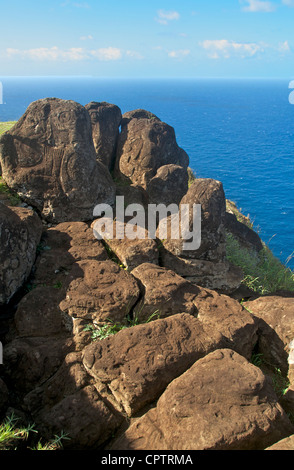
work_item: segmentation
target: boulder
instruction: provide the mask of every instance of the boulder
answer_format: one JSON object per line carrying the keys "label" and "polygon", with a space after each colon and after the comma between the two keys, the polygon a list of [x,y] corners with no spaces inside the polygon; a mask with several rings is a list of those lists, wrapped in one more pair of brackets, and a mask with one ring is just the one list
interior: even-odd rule
{"label": "boulder", "polygon": [[106,442],[110,439],[122,421],[122,418],[114,414],[104,401],[101,398],[94,386],[89,385],[65,397],[49,410],[43,410],[38,417],[38,422],[40,431],[45,439],[49,440],[55,435],[60,435],[63,431],[69,440],[63,442],[65,447],[76,450],[81,450],[98,449]]}
{"label": "boulder", "polygon": [[64,222],[48,229],[43,232],[40,248],[40,253],[36,260],[34,272],[33,283],[36,285],[56,287],[64,287],[68,285],[69,280],[68,276],[74,263],[84,260],[95,260],[102,261],[108,259],[107,253],[101,241],[97,240],[91,227],[87,224],[83,222]]}
{"label": "boulder", "polygon": [[262,241],[257,233],[252,229],[245,224],[237,220],[237,218],[235,214],[228,212],[226,212],[224,221],[225,229],[233,235],[238,241],[242,247],[249,250],[253,250],[258,252],[262,250],[263,246]]}
{"label": "boulder", "polygon": [[53,337],[17,337],[5,345],[3,354],[4,358],[3,362],[5,369],[5,373],[9,380],[13,385],[14,389],[19,393],[27,393],[50,378],[58,369],[62,363],[65,357],[73,348],[73,343],[69,337],[67,342],[63,335]]}
{"label": "boulder", "polygon": [[[231,347],[235,348],[242,337],[242,343],[237,347],[246,357],[250,357],[253,348],[257,341],[257,329],[256,322],[251,314],[244,309],[237,301],[225,295],[220,294],[215,291],[200,287],[190,282],[177,274],[173,271],[150,263],[144,263],[133,270],[131,273],[136,279],[140,287],[141,293],[141,300],[134,310],[141,322],[146,321],[152,314],[157,314],[162,318],[170,316],[178,313],[188,313],[196,317],[218,331],[226,337]],[[241,331],[238,342],[236,335],[236,331]]]}
{"label": "boulder", "polygon": [[18,207],[9,207],[0,203],[0,238],[1,242],[0,257],[1,270],[0,273],[0,305],[7,303],[22,286],[29,276],[36,258],[37,248],[41,238],[42,230],[42,224],[36,213],[31,210]]}
{"label": "boulder", "polygon": [[115,335],[87,346],[83,351],[83,365],[92,377],[99,392],[111,402],[115,408],[132,416],[146,405],[157,399],[171,381],[189,368],[194,362],[222,344],[223,338],[219,332],[209,327],[204,327],[199,320],[188,314],[179,314],[168,318],[156,320],[149,323],[138,325],[121,331]]}
{"label": "boulder", "polygon": [[[187,193],[181,200],[180,207],[185,206],[189,209],[186,216],[179,215],[180,224],[185,225],[191,235],[191,240],[185,240],[181,232],[179,237],[174,237],[173,224],[177,217],[170,215],[160,221],[157,230],[157,237],[161,240],[160,253],[162,265],[174,271],[198,285],[230,294],[239,287],[244,276],[242,271],[226,260],[225,230],[224,225],[226,202],[222,183],[212,179],[198,179],[194,180]],[[193,212],[194,205],[201,205],[200,225],[198,225],[197,212]],[[190,247],[184,243],[194,241],[194,246]]]}
{"label": "boulder", "polygon": [[114,204],[115,190],[113,182],[108,170],[104,165],[96,161],[96,155],[92,138],[91,120],[87,110],[81,105],[73,101],[68,101],[55,98],[47,98],[31,103],[27,110],[14,127],[0,137],[0,158],[3,176],[8,186],[17,192],[22,199],[38,210],[47,221],[58,223],[66,221],[84,221],[93,219],[93,208],[100,203]]}
{"label": "boulder", "polygon": [[[198,289],[198,295],[192,298],[192,291],[197,286],[192,286],[190,294],[196,308],[193,315],[186,313],[178,313],[165,318],[156,319],[156,316],[144,323],[121,331],[115,335],[87,346],[83,351],[83,363],[85,368],[94,379],[100,393],[112,402],[113,406],[131,416],[135,414],[147,404],[157,399],[171,381],[189,368],[193,363],[213,350],[224,347],[231,348],[250,359],[257,340],[257,326],[251,314],[241,307],[237,301],[203,289]],[[167,287],[161,283],[158,288],[165,291]],[[141,270],[147,270],[148,266],[144,265]],[[167,277],[171,284],[173,278]],[[154,308],[158,307],[155,302]]]}
{"label": "boulder", "polygon": [[144,110],[140,109],[128,112],[123,115],[121,125],[121,132],[118,141],[116,160],[115,173],[116,177],[122,177],[129,181],[142,187],[145,189],[150,181],[156,174],[158,169],[162,166],[172,164],[181,166],[187,169],[189,161],[189,158],[185,151],[178,146],[174,130],[171,126],[163,122],[156,115]]}
{"label": "boulder", "polygon": [[294,428],[286,414],[281,407],[267,377],[257,368],[240,355],[228,349],[219,349],[198,360],[193,366],[178,378],[171,382],[159,399],[156,406],[132,424],[111,446],[111,450],[207,450],[261,450],[280,440],[293,434]]}
{"label": "boulder", "polygon": [[[106,238],[104,242],[108,249],[110,256],[114,254],[123,266],[130,271],[142,264],[147,262],[157,264],[159,263],[159,253],[156,241],[148,237],[148,230],[141,226],[134,226],[130,225],[126,222],[122,223],[114,220],[112,225],[113,231],[113,238]],[[117,236],[117,227],[123,231],[124,237],[119,239]],[[134,238],[129,236],[128,235],[128,228],[134,233]],[[97,232],[95,232],[95,223],[92,223],[93,229],[97,237]]]}
{"label": "boulder", "polygon": [[75,319],[81,319],[99,324],[111,321],[120,323],[125,322],[129,313],[139,298],[140,291],[136,281],[132,275],[119,267],[116,263],[110,260],[104,261],[89,260],[76,262],[69,275],[69,285],[66,293],[66,297],[60,304],[60,309]]}
{"label": "boulder", "polygon": [[90,115],[92,126],[92,132],[94,145],[98,161],[104,164],[109,170],[113,170],[117,142],[119,134],[119,127],[121,122],[122,116],[120,108],[116,105],[105,102],[91,102],[84,106]]}
{"label": "boulder", "polygon": [[[258,318],[259,330],[258,353],[262,355],[262,359],[263,365],[273,369],[280,369],[285,376],[287,375],[290,363],[289,359],[292,348],[294,336],[294,297],[284,297],[271,295],[264,297],[260,297],[252,301],[245,302],[244,305],[249,310]],[[294,362],[292,356],[292,362]]]}
{"label": "boulder", "polygon": [[188,190],[188,176],[187,167],[172,164],[162,166],[157,170],[156,174],[147,185],[147,193],[149,197],[149,204],[163,204],[167,206],[171,204],[175,204],[179,205],[180,201],[184,197]]}

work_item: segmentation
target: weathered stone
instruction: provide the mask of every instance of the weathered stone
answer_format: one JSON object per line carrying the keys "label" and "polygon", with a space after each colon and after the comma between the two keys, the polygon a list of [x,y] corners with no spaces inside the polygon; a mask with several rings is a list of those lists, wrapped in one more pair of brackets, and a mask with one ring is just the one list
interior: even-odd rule
{"label": "weathered stone", "polygon": [[15,326],[18,337],[48,337],[56,335],[64,335],[65,337],[72,333],[72,319],[61,311],[58,304],[64,299],[64,292],[57,288],[51,287],[38,286],[23,297],[18,305],[15,315]]}
{"label": "weathered stone", "polygon": [[146,321],[150,316],[156,312],[162,318],[179,313],[188,313],[197,316],[197,309],[195,304],[195,300],[200,291],[198,287],[187,281],[171,270],[166,269],[151,263],[144,263],[134,269],[131,273],[138,281],[141,290],[142,298],[140,307],[137,307],[140,322]]}
{"label": "weathered stone", "polygon": [[90,102],[85,107],[88,111],[91,117],[93,141],[96,152],[97,158],[100,162],[107,166],[110,171],[113,168],[117,141],[119,134],[119,127],[121,122],[122,116],[120,108],[116,105],[105,102]]}
{"label": "weathered stone", "polygon": [[147,193],[149,197],[149,204],[164,204],[167,206],[171,204],[179,204],[181,200],[188,191],[188,175],[187,168],[178,165],[170,164],[169,165],[165,165],[159,168],[155,176],[150,181],[147,186]]}
{"label": "weathered stone", "polygon": [[0,378],[0,415],[1,417],[3,412],[4,413],[8,404],[9,396],[9,392],[7,387],[4,381]]}
{"label": "weathered stone", "polygon": [[226,230],[232,234],[239,242],[243,248],[259,252],[263,247],[262,241],[257,233],[242,222],[238,221],[236,215],[228,212],[226,212],[225,217],[224,223]]}
{"label": "weathered stone", "polygon": [[[281,370],[284,375],[286,375],[289,367],[289,357],[291,350],[291,345],[294,339],[294,297],[266,296],[244,303],[244,306],[250,310],[259,320],[259,330],[258,353],[262,354],[262,358],[263,362]],[[291,360],[294,362],[294,356]]]}
{"label": "weathered stone", "polygon": [[95,380],[96,386],[102,394],[106,396],[108,400],[112,400],[113,405],[122,410],[131,416],[147,404],[157,399],[171,381],[185,371],[198,359],[225,342],[223,337],[216,329],[203,327],[199,320],[189,314],[179,314],[168,318],[154,321],[123,330],[113,336],[94,343],[86,347],[83,352],[83,363],[88,372]]}
{"label": "weathered stone", "polygon": [[98,324],[109,321],[124,322],[128,314],[137,301],[139,296],[139,288],[134,278],[126,271],[120,268],[116,263],[109,260],[105,261],[88,260],[75,263],[69,275],[70,284],[67,290],[66,297],[60,304],[61,310],[67,313],[74,318],[79,318],[92,321]]}
{"label": "weathered stone", "polygon": [[[123,330],[115,335],[90,345],[83,350],[83,363],[88,371],[94,378],[101,394],[111,398],[114,406],[132,415],[142,408],[145,404],[154,401],[171,381],[185,371],[197,360],[213,350],[223,347],[228,347],[242,354],[249,359],[257,340],[257,327],[251,314],[241,307],[238,302],[225,296],[203,289],[198,289],[198,294],[191,298],[196,306],[195,316],[185,313],[175,314],[166,318],[155,320]],[[159,284],[160,290],[165,291],[166,285]],[[148,266],[144,265],[141,270],[148,270]],[[169,273],[167,279],[171,280]]]}
{"label": "weathered stone", "polygon": [[91,120],[87,110],[81,105],[73,101],[68,101],[55,98],[47,98],[31,103],[27,110],[14,127],[0,137],[0,157],[3,176],[9,187],[16,191],[23,200],[37,209],[46,220],[55,222],[72,221],[84,221],[92,219],[94,206],[100,203],[114,204],[115,188],[108,170],[104,165],[97,161],[92,138]]}
{"label": "weathered stone", "polygon": [[90,385],[72,394],[67,396],[48,411],[41,412],[38,418],[39,428],[44,438],[51,439],[55,435],[60,435],[63,431],[69,439],[68,441],[63,441],[63,445],[68,448],[79,450],[92,449],[97,449],[109,439],[121,423],[122,418],[114,414],[101,399],[94,386]]}
{"label": "weathered stone", "polygon": [[44,383],[34,389],[25,396],[24,403],[27,408],[34,417],[34,420],[38,420],[39,413],[47,412],[64,398],[77,392],[88,385],[89,385],[89,377],[82,364],[81,357],[81,353],[73,352],[68,354],[55,374]]}
{"label": "weathered stone", "polygon": [[72,350],[72,341],[66,341],[64,337],[28,337],[26,338],[15,338],[4,347],[4,360],[5,372],[14,385],[15,390],[27,393],[39,385],[43,383],[56,372],[62,363],[65,356]]}
{"label": "weathered stone", "polygon": [[293,433],[294,428],[286,414],[278,403],[277,398],[266,376],[257,368],[240,355],[228,349],[220,349],[209,354],[195,363],[190,369],[172,382],[158,400],[156,408],[152,409],[130,426],[124,434],[113,443],[110,450],[247,450],[261,450]]}
{"label": "weathered stone", "polygon": [[35,261],[37,248],[41,237],[42,229],[42,224],[38,216],[32,210],[16,207],[8,207],[0,203],[0,263],[1,267],[0,276],[0,305],[8,302],[29,277],[32,268]]}
{"label": "weathered stone", "polygon": [[[174,222],[178,216],[169,216],[161,220],[157,229],[157,236],[161,241],[160,253],[163,266],[173,270],[194,283],[210,289],[215,289],[225,293],[231,293],[239,287],[244,276],[241,270],[230,264],[226,259],[226,252],[224,222],[226,202],[222,183],[211,179],[195,179],[187,193],[180,202],[180,208],[186,205],[189,209],[188,216],[184,217],[179,213],[179,222],[188,228],[194,239],[184,240],[182,232],[179,237],[174,235]],[[199,237],[199,229],[196,224],[197,220],[196,214],[193,210],[194,205],[201,205],[201,239],[199,248],[196,243]],[[191,249],[186,243],[195,242]]]}
{"label": "weathered stone", "polygon": [[187,169],[189,160],[188,156],[185,151],[177,145],[174,129],[170,126],[163,122],[153,114],[143,110],[135,110],[124,114],[121,125],[121,131],[118,142],[115,173],[117,177],[123,176],[132,182],[145,188],[161,166],[172,164],[179,165]]}
{"label": "weathered stone", "polygon": [[42,285],[57,286],[61,287],[67,285],[68,275],[74,263],[78,261],[95,259],[100,261],[108,259],[107,253],[102,243],[95,238],[92,228],[85,223],[81,222],[66,222],[60,224],[45,231],[42,236],[41,250],[36,262],[33,282],[37,285]]}
{"label": "weathered stone", "polygon": [[[157,264],[159,263],[159,254],[156,241],[148,237],[148,231],[143,227],[138,227],[138,238],[133,239],[126,236],[122,239],[116,239],[116,232],[117,222],[114,220],[113,227],[113,239],[106,239],[106,243],[111,250],[126,268],[130,271],[146,262]],[[127,225],[125,222],[124,224],[120,224],[125,234],[126,232]]]}
{"label": "weathered stone", "polygon": [[228,340],[232,344],[236,344],[234,337],[236,330],[242,329],[241,337],[243,337],[242,346],[240,344],[238,350],[243,350],[243,354],[250,357],[254,345],[257,341],[257,337],[256,333],[257,327],[252,315],[243,308],[237,301],[232,299],[225,295],[221,295],[214,291],[200,287],[176,274],[174,271],[163,268],[154,264],[144,263],[133,270],[131,273],[137,280],[140,286],[142,299],[136,309],[140,321],[146,321],[150,316],[156,312],[162,318],[179,313],[188,313],[198,317],[204,322],[210,322],[210,326],[212,326],[227,336]]}

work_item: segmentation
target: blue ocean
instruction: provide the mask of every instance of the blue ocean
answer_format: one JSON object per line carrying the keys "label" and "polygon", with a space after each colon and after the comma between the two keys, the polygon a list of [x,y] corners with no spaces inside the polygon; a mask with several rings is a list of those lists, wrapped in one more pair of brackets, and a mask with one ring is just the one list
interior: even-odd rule
{"label": "blue ocean", "polygon": [[140,80],[102,79],[91,77],[0,77],[3,87],[3,102],[0,106],[0,121],[18,120],[31,102],[41,98],[52,97],[75,100],[83,105],[91,101],[105,101],[118,105],[123,113],[140,107],[150,111],[175,128],[178,143],[190,156],[190,166],[198,177],[213,178],[222,181],[227,198],[235,202],[245,215],[249,215],[261,237],[280,260],[294,270],[294,167],[294,106],[289,103],[289,80],[226,80],[222,79],[192,80]]}

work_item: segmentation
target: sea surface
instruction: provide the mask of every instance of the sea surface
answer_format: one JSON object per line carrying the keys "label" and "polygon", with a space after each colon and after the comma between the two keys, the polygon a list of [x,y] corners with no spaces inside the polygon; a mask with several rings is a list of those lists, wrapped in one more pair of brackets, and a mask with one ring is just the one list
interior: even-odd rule
{"label": "sea surface", "polygon": [[226,80],[222,79],[184,80],[137,80],[103,79],[91,77],[0,77],[3,87],[3,104],[0,104],[0,121],[18,120],[31,102],[41,98],[52,97],[74,100],[84,105],[91,101],[105,101],[118,105],[123,113],[135,109],[142,108],[154,113],[162,120],[174,127],[178,143],[190,156],[190,166],[198,177],[216,179],[222,181],[227,198],[235,202],[245,215],[249,215],[264,242],[268,244],[274,254],[294,270],[294,163],[294,106],[289,103],[289,80]]}

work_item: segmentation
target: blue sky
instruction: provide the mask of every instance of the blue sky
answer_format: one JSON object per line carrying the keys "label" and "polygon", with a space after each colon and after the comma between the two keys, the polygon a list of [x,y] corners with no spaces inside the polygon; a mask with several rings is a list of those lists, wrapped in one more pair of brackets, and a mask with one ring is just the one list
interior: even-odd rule
{"label": "blue sky", "polygon": [[149,78],[249,77],[284,78],[294,78],[294,0],[151,0],[85,0],[38,0],[1,0],[0,54],[0,76],[45,75],[92,75],[100,77]]}

